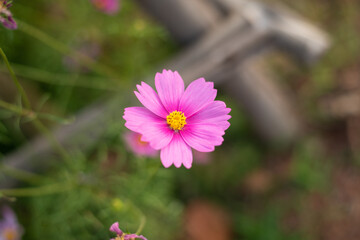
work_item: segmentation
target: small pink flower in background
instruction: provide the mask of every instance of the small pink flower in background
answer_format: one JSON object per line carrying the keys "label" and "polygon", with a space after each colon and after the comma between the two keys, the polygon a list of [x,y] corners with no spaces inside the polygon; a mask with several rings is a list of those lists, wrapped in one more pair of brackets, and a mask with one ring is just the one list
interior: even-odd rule
{"label": "small pink flower in background", "polygon": [[163,73],[157,73],[155,77],[155,84],[157,93],[147,84],[143,82],[137,88],[139,92],[135,91],[135,94],[144,107],[130,107],[125,109],[124,118],[126,121],[125,126],[129,129],[142,135],[141,140],[148,142],[153,149],[161,150],[160,157],[165,168],[170,167],[173,163],[178,169],[182,164],[187,168],[192,167],[193,157],[191,148],[201,152],[209,152],[214,151],[215,147],[222,144],[225,131],[231,124],[227,121],[232,117],[228,114],[231,110],[221,101],[215,101],[217,90],[213,89],[214,84],[211,82],[206,82],[203,77],[194,81],[185,89],[183,80],[179,74],[170,70],[163,70]]}
{"label": "small pink flower in background", "polygon": [[112,15],[117,13],[119,9],[119,0],[91,0],[94,6],[99,10],[107,14]]}
{"label": "small pink flower in background", "polygon": [[142,135],[138,133],[132,132],[128,132],[124,134],[124,138],[127,145],[129,149],[137,155],[141,156],[154,157],[157,155],[158,151],[152,148],[148,142],[145,142],[141,140]]}
{"label": "small pink flower in background", "polygon": [[2,0],[0,0],[0,23],[5,27],[9,29],[16,29],[17,27],[17,25],[12,16],[12,14],[9,10],[9,9],[12,5],[12,1]]}
{"label": "small pink flower in background", "polygon": [[20,240],[23,233],[23,229],[22,228],[18,222],[14,212],[8,207],[4,207],[2,210],[2,214],[3,218],[0,222],[0,240]]}
{"label": "small pink flower in background", "polygon": [[211,162],[212,158],[212,154],[207,152],[201,152],[194,150],[193,153],[194,157],[194,161],[198,164],[206,165],[207,164]]}
{"label": "small pink flower in background", "polygon": [[119,223],[117,222],[115,222],[115,223],[111,225],[110,230],[111,231],[117,234],[117,237],[115,238],[110,239],[113,240],[127,240],[140,239],[147,240],[144,236],[140,235],[132,234],[126,234],[121,231],[119,227]]}

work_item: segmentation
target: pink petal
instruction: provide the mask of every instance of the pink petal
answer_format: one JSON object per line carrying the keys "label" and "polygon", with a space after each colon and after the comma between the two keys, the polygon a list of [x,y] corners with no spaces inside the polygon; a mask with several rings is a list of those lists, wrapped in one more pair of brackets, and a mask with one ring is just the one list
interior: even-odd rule
{"label": "pink petal", "polygon": [[137,85],[137,88],[139,92],[134,92],[138,99],[143,105],[145,107],[157,115],[161,117],[166,118],[168,114],[160,100],[160,99],[156,92],[147,84],[143,82],[142,81],[141,85]]}
{"label": "pink petal", "polygon": [[223,141],[222,137],[225,133],[224,130],[217,126],[213,125],[206,125],[196,124],[192,125],[188,124],[184,128],[180,133],[186,143],[191,147],[198,151],[203,152],[209,152],[214,151],[215,147],[221,145]]}
{"label": "pink petal", "polygon": [[126,120],[125,126],[129,129],[136,132],[140,133],[140,128],[145,124],[149,122],[163,123],[167,121],[166,120],[162,118],[159,117],[147,109],[143,107],[130,107],[125,109],[123,118]]}
{"label": "pink petal", "polygon": [[124,238],[124,240],[128,240],[137,239],[148,240],[142,235],[130,234],[126,234]]}
{"label": "pink petal", "polygon": [[116,222],[112,224],[109,230],[121,236],[123,233],[120,229],[119,227],[119,223],[117,222]]}
{"label": "pink petal", "polygon": [[102,11],[107,14],[112,15],[118,12],[119,8],[119,0],[92,0],[93,4],[101,11]]}
{"label": "pink petal", "polygon": [[194,81],[188,86],[180,100],[179,106],[179,110],[183,112],[187,118],[191,116],[213,102],[216,96],[217,92],[213,87],[215,85],[211,82],[205,82],[205,78],[201,78]]}
{"label": "pink petal", "polygon": [[142,135],[138,133],[128,131],[130,132],[126,132],[123,136],[126,144],[129,149],[130,150],[137,155],[142,156],[150,157],[154,157],[157,155],[158,151],[152,148],[148,142],[145,142],[141,141],[141,139]]}
{"label": "pink petal", "polygon": [[167,168],[170,167],[173,163],[178,169],[182,164],[187,168],[191,168],[193,158],[192,154],[191,149],[183,140],[179,133],[175,134],[172,140],[167,146],[162,149],[161,150],[160,156],[162,163],[166,169]]}
{"label": "pink petal", "polygon": [[163,105],[169,113],[178,109],[180,99],[184,92],[184,84],[183,80],[177,71],[173,72],[169,69],[168,71],[164,69],[162,73],[157,73],[155,77],[155,85],[160,99],[163,104]]}
{"label": "pink petal", "polygon": [[231,116],[227,114],[231,111],[231,109],[226,107],[225,103],[221,101],[214,101],[206,107],[201,110],[189,118],[186,119],[187,123],[191,125],[194,124],[209,124],[218,126],[222,128],[222,130],[226,130],[230,125],[231,124],[227,121],[231,118]]}
{"label": "pink petal", "polygon": [[163,148],[169,144],[173,137],[174,133],[174,131],[169,128],[167,123],[165,121],[161,123],[155,122],[148,122],[142,125],[140,129],[140,133],[143,135],[141,139],[142,141],[149,142],[150,146],[154,149],[158,150]]}
{"label": "pink petal", "polygon": [[209,164],[212,160],[212,153],[205,152],[201,152],[194,150],[193,151],[194,161],[198,164],[204,165]]}
{"label": "pink petal", "polygon": [[143,107],[130,107],[125,109],[125,112],[123,117],[126,121],[125,126],[129,129],[143,135],[141,139],[142,141],[149,142],[150,146],[155,149],[158,150],[166,146],[171,140],[174,133],[168,126],[165,119],[159,117],[154,114],[145,108]]}

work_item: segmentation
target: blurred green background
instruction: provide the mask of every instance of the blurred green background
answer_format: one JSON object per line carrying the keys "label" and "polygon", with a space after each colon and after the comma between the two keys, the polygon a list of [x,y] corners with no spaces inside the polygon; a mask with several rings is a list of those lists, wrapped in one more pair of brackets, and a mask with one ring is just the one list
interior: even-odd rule
{"label": "blurred green background", "polygon": [[[360,151],[360,111],[354,115],[328,116],[323,108],[323,100],[334,99],[340,95],[352,94],[360,89],[360,3],[354,0],[282,1],[328,32],[332,39],[332,47],[318,64],[310,68],[291,63],[276,55],[267,59],[283,84],[287,84],[294,93],[299,108],[306,121],[308,131],[298,143],[284,148],[271,147],[259,138],[246,114],[220,89],[218,99],[225,101],[232,110],[231,126],[224,137],[224,144],[211,154],[211,160],[205,164],[195,163],[191,169],[163,168],[158,158],[152,159],[138,157],[126,150],[122,134],[126,131],[123,119],[109,126],[94,148],[87,152],[72,151],[68,160],[56,160],[45,172],[31,174],[1,167],[1,182],[7,175],[20,181],[16,190],[0,191],[0,201],[14,208],[25,230],[24,239],[107,239],[114,236],[107,230],[113,222],[119,221],[121,228],[129,233],[139,230],[149,239],[204,239],[244,239],[248,240],[317,239],[360,239],[360,207],[360,173],[359,169]],[[90,1],[16,0],[11,9],[20,27],[15,32],[0,26],[0,44],[31,101],[33,109],[57,116],[54,121],[47,120],[43,123],[50,128],[59,124],[90,104],[128,89],[131,93],[142,78],[156,75],[153,70],[181,50],[162,26],[152,20],[132,1],[121,1],[121,11],[112,17],[96,10]],[[32,125],[32,117],[0,108],[0,159],[34,138],[39,133]],[[0,99],[20,107],[20,99],[4,63],[0,60]],[[82,66],[65,54],[72,55],[75,51],[93,56],[100,65]]]}

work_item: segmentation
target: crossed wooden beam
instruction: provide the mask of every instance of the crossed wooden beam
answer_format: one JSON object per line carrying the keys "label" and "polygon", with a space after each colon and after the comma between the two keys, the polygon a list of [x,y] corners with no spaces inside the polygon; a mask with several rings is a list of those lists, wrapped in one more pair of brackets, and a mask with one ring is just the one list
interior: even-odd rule
{"label": "crossed wooden beam", "polygon": [[[315,62],[325,51],[329,46],[329,38],[321,31],[305,20],[283,7],[277,6],[270,7],[253,1],[233,0],[200,0],[196,1],[160,0],[151,1],[137,0],[140,4],[156,18],[162,21],[173,35],[178,38],[179,42],[186,43],[191,39],[197,41],[170,63],[170,68],[177,69],[189,81],[204,75],[209,80],[222,85],[248,114],[261,136],[270,142],[279,142],[294,141],[302,132],[301,118],[291,98],[284,88],[277,83],[260,63],[265,54],[270,51],[283,50],[297,60],[307,64]],[[184,32],[184,25],[191,17],[194,10],[194,6],[198,6],[196,18],[189,27],[190,32]],[[177,22],[165,21],[173,15],[177,16]],[[216,9],[222,9],[222,16]],[[161,9],[165,4],[167,11]],[[177,10],[177,14],[173,13]]]}
{"label": "crossed wooden beam", "polygon": [[[227,0],[136,0],[148,13],[160,21],[180,43],[187,45],[186,49],[173,59],[166,63],[165,67],[179,71],[185,81],[191,81],[199,77],[205,77],[208,81],[213,81],[227,92],[248,113],[258,132],[262,137],[270,142],[294,142],[301,133],[302,125],[294,103],[286,94],[286,90],[266,73],[260,59],[269,51],[285,50],[298,60],[309,64],[317,60],[329,46],[329,39],[322,31],[295,14],[281,7],[270,7],[253,1]],[[58,127],[54,132],[55,137],[68,151],[85,150],[93,146],[106,131],[108,125],[121,121],[123,113],[121,109],[129,104],[128,94],[124,92],[107,101],[96,103],[81,111],[72,124]],[[3,164],[29,171],[37,171],[52,163],[46,160],[55,158],[56,154],[48,141],[43,137],[39,137],[4,158]],[[0,187],[11,187],[15,182],[8,178],[2,179],[0,174]],[[162,70],[163,66],[157,70]]]}

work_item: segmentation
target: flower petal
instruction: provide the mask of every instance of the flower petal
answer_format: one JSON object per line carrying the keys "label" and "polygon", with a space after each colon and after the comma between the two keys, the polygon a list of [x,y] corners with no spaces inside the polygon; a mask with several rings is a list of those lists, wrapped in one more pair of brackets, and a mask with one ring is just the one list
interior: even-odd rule
{"label": "flower petal", "polygon": [[213,102],[216,96],[217,92],[214,88],[214,84],[211,82],[205,82],[205,78],[201,78],[192,82],[186,89],[180,101],[179,106],[179,110],[183,112],[187,118],[191,116]]}
{"label": "flower petal", "polygon": [[163,165],[167,168],[171,166],[173,163],[178,169],[182,164],[187,168],[191,168],[193,157],[191,149],[184,141],[178,132],[177,134],[174,134],[172,141],[165,147],[161,150],[161,152],[160,157]]}
{"label": "flower petal", "polygon": [[166,122],[166,120],[157,116],[144,107],[130,107],[125,109],[125,112],[123,117],[126,121],[125,126],[129,129],[138,133],[142,134],[141,140],[149,143],[152,148],[158,150],[164,147],[171,141],[174,131],[169,128]]}
{"label": "flower petal", "polygon": [[203,152],[209,152],[214,151],[215,147],[221,145],[223,141],[222,137],[225,133],[222,128],[215,125],[187,124],[184,128],[180,133],[185,142],[191,147],[198,151]]}
{"label": "flower petal", "polygon": [[169,69],[168,71],[164,69],[162,73],[157,73],[155,77],[155,85],[160,99],[162,103],[165,108],[169,113],[178,109],[180,99],[184,92],[184,82],[183,80],[177,71],[173,72]]}
{"label": "flower petal", "polygon": [[143,107],[130,107],[125,109],[123,118],[126,120],[125,126],[129,129],[136,132],[141,133],[140,128],[145,124],[150,122],[161,123],[165,122],[167,120],[163,120],[165,119],[159,117],[147,109]]}
{"label": "flower petal", "polygon": [[11,15],[9,16],[5,19],[4,17],[1,21],[1,18],[0,21],[3,25],[5,27],[12,30],[17,29],[17,24],[14,20]]}
{"label": "flower petal", "polygon": [[137,85],[137,88],[139,92],[134,91],[134,92],[138,99],[143,105],[145,107],[157,115],[164,118],[168,115],[168,113],[161,102],[159,97],[152,87],[151,87],[147,84],[143,82],[142,81],[141,85]]}
{"label": "flower petal", "polygon": [[192,116],[186,119],[187,123],[191,125],[194,124],[209,124],[219,126],[223,130],[225,131],[230,125],[231,124],[227,121],[231,118],[231,116],[227,114],[231,111],[231,109],[226,107],[225,103],[221,101],[214,101],[206,107],[201,110]]}
{"label": "flower petal", "polygon": [[148,122],[143,124],[140,128],[140,132],[143,136],[142,135],[141,141],[149,142],[150,146],[155,149],[158,150],[163,148],[169,144],[173,137],[174,133],[174,131],[170,129],[165,121],[160,123],[156,122]]}
{"label": "flower petal", "polygon": [[131,234],[127,234],[124,236],[124,240],[128,240],[137,239],[148,240],[142,235]]}
{"label": "flower petal", "polygon": [[119,8],[119,0],[92,0],[93,3],[95,7],[107,14],[112,15],[118,12]]}
{"label": "flower petal", "polygon": [[120,229],[119,227],[119,223],[117,222],[116,222],[112,224],[109,230],[121,236],[123,235],[123,233]]}
{"label": "flower petal", "polygon": [[148,142],[145,142],[141,141],[141,139],[142,135],[138,133],[129,131],[124,134],[123,137],[127,146],[127,148],[137,155],[141,156],[154,157],[157,155],[158,151],[152,148]]}

